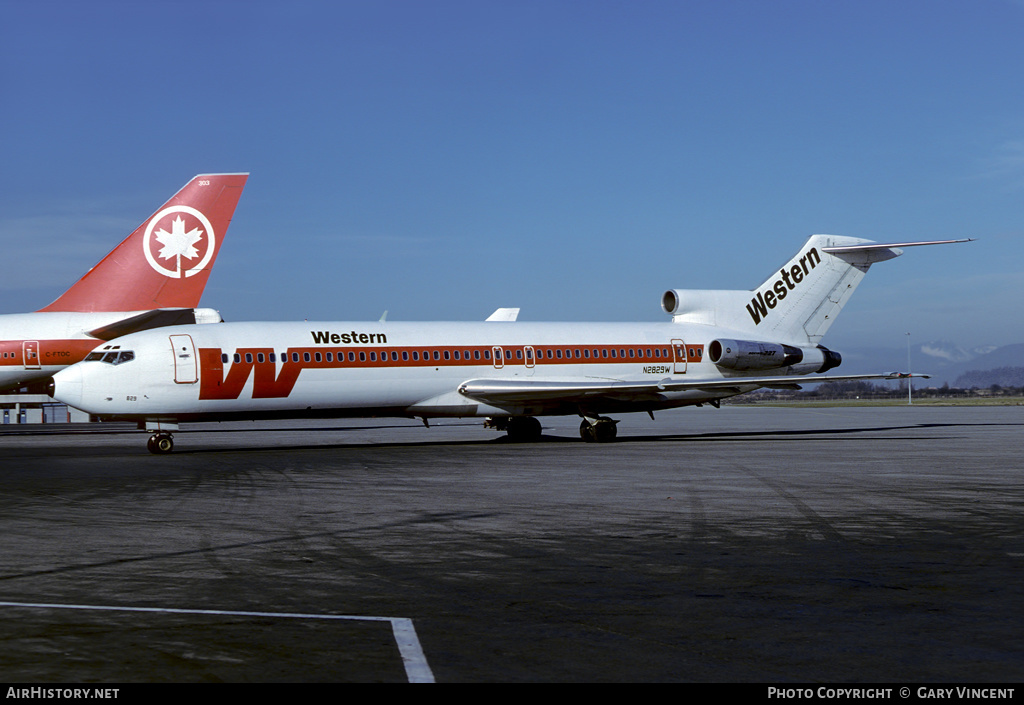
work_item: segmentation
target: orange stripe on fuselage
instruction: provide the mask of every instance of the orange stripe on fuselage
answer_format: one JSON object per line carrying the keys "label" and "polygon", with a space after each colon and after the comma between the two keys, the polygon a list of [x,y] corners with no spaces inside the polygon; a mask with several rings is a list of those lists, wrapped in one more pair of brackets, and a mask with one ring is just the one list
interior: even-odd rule
{"label": "orange stripe on fuselage", "polygon": [[[495,346],[388,346],[327,348],[322,346],[289,348],[283,354],[270,347],[243,347],[225,357],[220,348],[200,348],[198,352],[201,366],[200,399],[237,399],[249,378],[253,376],[253,398],[279,398],[288,397],[302,369],[465,367],[543,366],[554,365],[656,363],[669,364],[673,362],[671,345],[567,345]],[[686,345],[687,363],[697,363],[703,360],[704,345]],[[495,350],[501,350],[501,361],[496,361]]]}
{"label": "orange stripe on fuselage", "polygon": [[24,346],[25,342],[38,343],[38,349],[39,363],[44,366],[66,366],[80,361],[103,341],[90,339],[50,340],[44,339],[40,340],[33,339],[29,340],[14,340],[0,341],[0,366],[21,366],[25,365],[24,354]]}

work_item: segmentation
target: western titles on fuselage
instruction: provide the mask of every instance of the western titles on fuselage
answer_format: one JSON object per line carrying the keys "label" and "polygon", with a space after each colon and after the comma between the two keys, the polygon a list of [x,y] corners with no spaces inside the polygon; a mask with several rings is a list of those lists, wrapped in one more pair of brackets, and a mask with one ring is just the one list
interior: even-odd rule
{"label": "western titles on fuselage", "polygon": [[335,333],[328,331],[310,331],[314,344],[320,345],[337,344],[384,344],[388,343],[386,334],[380,333],[364,333],[353,330],[348,333]]}

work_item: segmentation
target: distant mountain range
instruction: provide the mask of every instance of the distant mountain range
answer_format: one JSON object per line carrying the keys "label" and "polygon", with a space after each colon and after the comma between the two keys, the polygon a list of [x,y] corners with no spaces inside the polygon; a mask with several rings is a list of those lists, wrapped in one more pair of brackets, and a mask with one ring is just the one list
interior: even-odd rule
{"label": "distant mountain range", "polygon": [[[933,375],[931,379],[919,381],[922,386],[941,386],[947,383],[951,386],[986,387],[996,384],[1003,386],[1020,386],[1020,379],[1024,378],[1024,344],[1014,344],[1002,346],[980,346],[972,348],[965,348],[948,341],[932,341],[912,346],[910,357],[911,371]],[[855,348],[845,347],[836,349],[843,356],[843,363],[832,374],[862,374],[893,371],[906,371],[908,366],[907,348]]]}

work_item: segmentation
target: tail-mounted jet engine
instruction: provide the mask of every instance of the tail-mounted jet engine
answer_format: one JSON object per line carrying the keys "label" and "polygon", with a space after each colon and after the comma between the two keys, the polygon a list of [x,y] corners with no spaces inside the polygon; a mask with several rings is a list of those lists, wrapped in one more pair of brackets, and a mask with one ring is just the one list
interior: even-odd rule
{"label": "tail-mounted jet engine", "polygon": [[727,339],[717,339],[712,341],[708,347],[708,359],[719,367],[738,371],[775,369],[788,366],[796,373],[816,372],[820,373],[841,365],[841,355],[820,345],[814,348],[802,348],[783,344]]}

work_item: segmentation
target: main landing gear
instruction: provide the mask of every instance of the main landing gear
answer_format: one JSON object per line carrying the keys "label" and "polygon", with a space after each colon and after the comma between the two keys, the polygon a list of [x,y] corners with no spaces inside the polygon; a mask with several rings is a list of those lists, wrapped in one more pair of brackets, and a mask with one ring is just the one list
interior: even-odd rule
{"label": "main landing gear", "polygon": [[617,420],[599,416],[593,419],[586,417],[582,420],[580,427],[580,436],[586,442],[609,442],[614,441],[617,435]]}
{"label": "main landing gear", "polygon": [[513,416],[511,417],[493,417],[486,419],[484,424],[485,428],[493,428],[506,431],[509,440],[515,442],[534,442],[540,440],[542,432],[542,425],[535,417],[527,416]]}
{"label": "main landing gear", "polygon": [[[508,439],[513,442],[535,442],[541,440],[542,428],[540,423],[536,418],[529,416],[509,416],[487,418],[483,426],[507,432]],[[580,427],[580,436],[586,442],[595,442],[599,443],[615,441],[617,434],[617,420],[605,417],[584,417]]]}
{"label": "main landing gear", "polygon": [[150,436],[147,443],[147,449],[154,454],[165,454],[170,453],[173,449],[173,440],[170,433],[162,432],[157,432]]}

